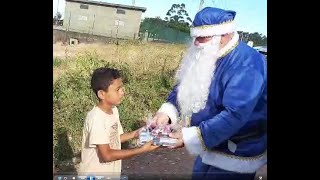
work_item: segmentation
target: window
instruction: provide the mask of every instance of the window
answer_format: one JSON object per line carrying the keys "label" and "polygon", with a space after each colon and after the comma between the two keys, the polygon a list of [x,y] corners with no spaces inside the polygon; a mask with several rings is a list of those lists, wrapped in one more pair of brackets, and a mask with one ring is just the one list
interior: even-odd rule
{"label": "window", "polygon": [[88,9],[90,7],[88,5],[84,4],[80,4],[80,9]]}
{"label": "window", "polygon": [[122,9],[117,9],[117,12],[115,13],[120,14],[125,14],[125,11]]}

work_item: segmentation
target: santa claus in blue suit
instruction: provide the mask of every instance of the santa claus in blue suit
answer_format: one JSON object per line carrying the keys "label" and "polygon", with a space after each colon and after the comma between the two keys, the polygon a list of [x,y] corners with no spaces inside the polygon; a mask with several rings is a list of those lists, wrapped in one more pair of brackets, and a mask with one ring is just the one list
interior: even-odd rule
{"label": "santa claus in blue suit", "polygon": [[265,57],[247,44],[239,40],[239,36],[235,28],[235,20],[236,12],[207,6],[196,14],[190,32],[194,41],[187,51],[176,74],[176,83],[167,100],[160,108],[154,117],[154,122],[158,125],[175,124],[181,119],[185,125],[180,132],[169,135],[179,140],[174,148],[179,148],[185,146],[189,153],[197,156],[193,169],[193,179],[213,179],[218,180],[223,179],[250,180],[254,179],[256,171],[267,162],[267,135],[266,131],[267,111],[267,70]]}

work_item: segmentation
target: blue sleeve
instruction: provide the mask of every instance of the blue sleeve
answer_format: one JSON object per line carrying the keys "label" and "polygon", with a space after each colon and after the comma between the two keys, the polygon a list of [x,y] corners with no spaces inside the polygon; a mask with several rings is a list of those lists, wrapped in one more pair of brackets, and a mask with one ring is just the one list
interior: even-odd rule
{"label": "blue sleeve", "polygon": [[177,92],[178,84],[176,84],[173,88],[173,90],[172,90],[167,98],[167,102],[168,102],[174,105],[179,112],[179,110],[177,100]]}
{"label": "blue sleeve", "polygon": [[243,126],[244,126],[257,103],[258,100],[262,93],[263,88],[264,84],[264,78],[262,74],[256,70],[251,67],[241,67],[242,69],[239,68],[235,70],[232,70],[231,75],[223,80],[222,81],[224,91],[223,93],[222,104],[225,109],[211,119],[201,122],[199,126],[200,130],[205,146],[210,149],[231,137],[233,135]]}

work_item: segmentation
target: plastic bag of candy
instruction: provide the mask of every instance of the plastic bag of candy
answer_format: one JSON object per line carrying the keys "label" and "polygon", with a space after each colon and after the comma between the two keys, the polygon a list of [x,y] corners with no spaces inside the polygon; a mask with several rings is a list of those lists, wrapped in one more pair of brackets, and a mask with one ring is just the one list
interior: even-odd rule
{"label": "plastic bag of candy", "polygon": [[173,146],[176,144],[177,140],[177,139],[171,138],[170,139],[169,134],[174,131],[174,129],[172,129],[170,125],[162,126],[156,126],[152,125],[152,120],[150,116],[149,117],[147,121],[147,125],[140,130],[139,135],[139,144],[142,145],[146,143],[146,142],[153,141],[154,146],[155,145],[162,146]]}

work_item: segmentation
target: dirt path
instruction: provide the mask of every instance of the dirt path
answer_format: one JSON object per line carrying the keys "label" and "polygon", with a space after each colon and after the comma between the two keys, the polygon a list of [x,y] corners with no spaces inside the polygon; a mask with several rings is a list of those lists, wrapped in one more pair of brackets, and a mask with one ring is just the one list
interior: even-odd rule
{"label": "dirt path", "polygon": [[[178,179],[176,178],[183,179],[191,179],[191,175],[194,161],[196,157],[189,155],[185,148],[175,150],[171,149],[160,149],[150,153],[139,155],[133,158],[122,161],[122,174],[128,175],[129,179]],[[266,180],[267,166],[265,166],[257,172],[256,179],[259,179],[258,176],[263,176],[262,180]]]}
{"label": "dirt path", "polygon": [[[136,179],[153,179],[157,180],[162,179],[162,180],[175,179],[191,179],[192,170],[195,157],[189,155],[185,148],[184,148],[174,150],[172,149],[160,149],[153,152],[142,154],[126,160],[122,160],[122,174],[127,175],[129,180]],[[80,161],[80,156],[78,156],[78,162],[75,166],[71,164],[63,167],[57,167],[55,172],[59,174],[59,173],[64,172],[71,172],[77,169]],[[267,166],[264,166],[257,172],[255,180],[261,180],[257,177],[262,176],[262,180],[267,180]]]}

